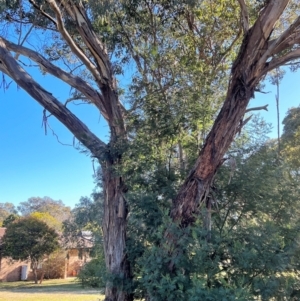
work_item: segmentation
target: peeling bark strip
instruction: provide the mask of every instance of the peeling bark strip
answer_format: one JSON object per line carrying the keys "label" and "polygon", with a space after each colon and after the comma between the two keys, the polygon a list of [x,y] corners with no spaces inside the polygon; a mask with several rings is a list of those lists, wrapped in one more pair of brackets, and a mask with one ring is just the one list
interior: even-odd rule
{"label": "peeling bark strip", "polygon": [[[124,185],[121,178],[114,176],[111,168],[114,166],[103,166],[104,170],[103,179],[103,187],[105,191],[105,207],[103,225],[102,227],[104,236],[104,245],[106,266],[109,267],[109,273],[118,277],[117,281],[126,284],[126,281],[130,280],[132,276],[127,256],[124,252],[124,250],[126,243],[126,220],[128,212],[127,210],[126,201],[123,194]],[[115,287],[110,283],[108,281],[106,288],[106,301],[133,301],[133,296],[122,289],[122,287]]]}
{"label": "peeling bark strip", "polygon": [[[300,42],[300,17],[278,38],[274,40],[270,40],[271,34],[277,21],[288,4],[289,0],[271,0],[266,5],[260,14],[254,25],[249,29],[247,29],[247,24],[244,24],[245,31],[243,41],[238,55],[233,65],[226,98],[222,108],[208,136],[196,162],[192,170],[182,186],[173,202],[173,207],[171,211],[171,215],[174,221],[180,222],[181,226],[187,226],[195,221],[195,215],[198,213],[199,205],[205,201],[215,174],[224,161],[223,157],[234,139],[236,133],[240,130],[243,125],[243,119],[248,103],[253,96],[256,86],[267,73],[269,71],[280,65],[296,58],[300,57],[300,49],[294,50],[289,53],[281,55],[279,54],[290,47],[290,46]],[[241,0],[242,16],[246,23],[247,15],[247,8],[244,1]]]}

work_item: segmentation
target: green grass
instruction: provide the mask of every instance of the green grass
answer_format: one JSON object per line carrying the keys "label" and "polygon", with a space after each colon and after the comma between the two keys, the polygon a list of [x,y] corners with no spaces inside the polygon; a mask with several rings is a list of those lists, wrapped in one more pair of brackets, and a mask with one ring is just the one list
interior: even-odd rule
{"label": "green grass", "polygon": [[95,289],[86,288],[82,288],[80,284],[73,278],[68,279],[44,280],[42,284],[35,284],[29,281],[8,282],[4,282],[0,283],[0,301],[8,301],[12,300],[17,301],[58,301],[95,301],[104,300],[104,297],[99,290]]}

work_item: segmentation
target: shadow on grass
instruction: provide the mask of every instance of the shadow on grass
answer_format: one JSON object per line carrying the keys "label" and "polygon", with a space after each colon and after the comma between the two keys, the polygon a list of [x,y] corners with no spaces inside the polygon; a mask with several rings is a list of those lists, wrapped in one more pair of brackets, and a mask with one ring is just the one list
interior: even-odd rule
{"label": "shadow on grass", "polygon": [[4,282],[0,283],[0,292],[2,291],[31,293],[46,293],[48,292],[52,294],[55,293],[83,294],[101,294],[103,290],[99,289],[87,288],[83,288],[80,283],[75,280],[44,280],[43,284],[35,284],[32,282],[23,281],[13,282]]}

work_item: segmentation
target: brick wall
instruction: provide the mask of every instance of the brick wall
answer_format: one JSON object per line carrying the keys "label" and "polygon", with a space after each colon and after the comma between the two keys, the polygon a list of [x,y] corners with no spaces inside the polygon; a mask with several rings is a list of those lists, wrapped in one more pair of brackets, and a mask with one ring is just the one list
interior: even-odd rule
{"label": "brick wall", "polygon": [[[30,267],[30,261],[16,261],[6,257],[2,258],[0,266],[0,281],[4,282],[15,281],[21,281],[21,270],[23,265],[28,265],[27,269],[28,273],[27,280],[34,280],[34,276],[32,271]],[[71,250],[64,251],[66,259],[63,263],[65,272],[61,277],[72,277],[77,276],[80,270],[84,264],[90,260],[89,255],[88,257],[88,252],[76,249],[69,249]],[[42,270],[38,270],[38,280],[42,274]]]}
{"label": "brick wall", "polygon": [[2,258],[1,262],[0,277],[0,281],[8,282],[9,281],[17,281],[21,280],[21,271],[22,265],[28,265],[30,264],[26,261],[15,261],[10,258],[5,257],[7,258]]}

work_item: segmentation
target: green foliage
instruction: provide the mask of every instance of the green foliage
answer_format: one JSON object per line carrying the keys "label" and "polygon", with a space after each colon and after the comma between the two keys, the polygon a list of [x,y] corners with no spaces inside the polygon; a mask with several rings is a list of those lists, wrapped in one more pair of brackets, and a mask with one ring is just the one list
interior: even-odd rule
{"label": "green foliage", "polygon": [[85,264],[83,268],[80,271],[78,277],[77,277],[79,282],[81,283],[83,287],[104,288],[106,283],[106,279],[105,274],[106,276],[106,270],[104,258],[103,253],[102,256],[98,256],[98,257],[93,259],[89,262]]}
{"label": "green foliage", "polygon": [[20,215],[15,214],[11,214],[9,215],[3,220],[2,227],[6,227],[11,223],[21,217],[18,216]]}
{"label": "green foliage", "polygon": [[283,153],[289,165],[294,171],[298,172],[300,167],[300,159],[299,155],[300,149],[299,144],[300,146],[300,106],[295,108],[290,108],[287,113],[282,123],[284,125],[282,137],[281,136],[283,147]]}
{"label": "green foliage", "polygon": [[24,217],[26,218],[21,218],[8,225],[5,234],[2,239],[3,249],[3,254],[17,260],[25,260],[30,259],[33,264],[37,265],[45,256],[50,254],[57,249],[59,245],[58,240],[58,235],[53,229],[49,228],[47,224],[35,218],[31,217]]}
{"label": "green foliage", "polygon": [[[259,118],[255,118],[247,127],[247,131],[240,136],[229,151],[229,157],[217,175],[209,197],[212,203],[212,228],[209,232],[204,225],[209,212],[204,207],[195,225],[188,228],[180,228],[169,219],[170,200],[175,193],[180,174],[171,177],[164,171],[165,167],[164,160],[149,159],[143,164],[143,159],[134,165],[148,172],[140,172],[132,180],[133,185],[128,195],[131,212],[128,227],[128,255],[133,267],[134,277],[133,288],[136,297],[154,300],[260,300],[286,300],[298,291],[299,282],[298,269],[299,247],[299,217],[300,178],[291,173],[283,158],[279,158],[276,143],[267,140],[268,126]],[[170,241],[176,242],[175,247]]]}

